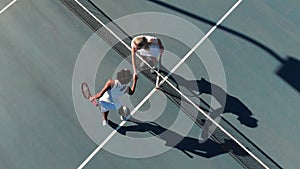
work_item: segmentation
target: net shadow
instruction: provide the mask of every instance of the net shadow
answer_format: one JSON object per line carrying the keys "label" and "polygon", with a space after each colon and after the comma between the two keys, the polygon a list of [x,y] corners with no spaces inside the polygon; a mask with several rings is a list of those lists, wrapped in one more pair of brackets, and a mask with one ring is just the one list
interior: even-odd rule
{"label": "net shadow", "polygon": [[[62,2],[76,15],[84,22],[104,40],[122,57],[129,61],[130,51],[125,45],[120,42],[108,31],[104,29],[98,30],[103,27],[97,20],[98,19],[100,20],[105,24],[111,22],[112,20],[90,1],[82,1],[85,7],[92,11],[94,15],[98,18],[96,19],[93,17],[86,11],[81,7],[74,1],[70,0],[59,0]],[[264,168],[261,164],[248,154],[243,153],[244,151],[240,146],[236,146],[232,139],[228,136],[221,130],[217,128],[211,135],[211,140],[216,143],[222,147],[223,151],[228,153],[238,162],[245,168]],[[204,116],[194,107],[186,100],[182,99],[180,94],[169,85],[165,83],[160,86],[161,90],[165,92],[167,97],[176,105],[200,127],[203,128],[203,119],[205,120]],[[281,168],[278,164],[246,137],[232,125],[223,118],[220,122],[221,126],[228,131],[257,157],[267,165],[271,168]],[[154,85],[156,77],[156,74],[151,74],[149,69],[144,69],[141,73],[151,81]],[[179,86],[181,92],[190,95],[196,94],[183,86]],[[125,33],[121,30],[114,30],[119,34],[123,34],[129,38],[124,39],[125,44],[130,44],[130,37]],[[188,149],[188,147],[183,148],[183,145],[177,146],[182,149]],[[175,81],[173,81],[174,85],[178,87],[178,83]],[[116,25],[115,29],[118,29],[118,26]],[[176,145],[169,144],[175,147]],[[234,153],[239,152],[241,153]]]}

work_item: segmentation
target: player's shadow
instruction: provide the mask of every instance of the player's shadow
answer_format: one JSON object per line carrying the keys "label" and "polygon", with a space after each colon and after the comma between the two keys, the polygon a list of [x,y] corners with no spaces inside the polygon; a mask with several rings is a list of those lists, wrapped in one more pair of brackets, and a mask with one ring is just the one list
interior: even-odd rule
{"label": "player's shadow", "polygon": [[[237,118],[241,124],[251,128],[254,128],[258,126],[258,121],[257,119],[253,117],[253,114],[249,108],[241,101],[237,98],[225,92],[222,88],[217,85],[213,84],[206,80],[207,79],[202,78],[199,80],[188,80],[176,74],[171,74],[173,75],[169,78],[175,83],[176,83],[179,90],[183,87],[193,92],[203,94],[207,94],[212,96],[221,104],[220,108],[214,110],[210,107],[213,118],[223,113],[231,113],[237,116]],[[163,71],[167,68],[163,68],[161,69],[165,69],[160,72],[165,75],[170,71]],[[209,106],[210,105],[203,100],[202,100],[199,94],[199,101],[203,102],[207,105]]]}
{"label": "player's shadow", "polygon": [[[194,157],[191,154],[191,153],[195,155],[204,157],[209,158],[223,154],[229,152],[239,156],[248,156],[248,153],[240,149],[238,145],[234,142],[226,139],[224,143],[220,144],[210,139],[206,140],[205,142],[201,143],[198,139],[190,137],[185,137],[171,130],[165,128],[154,122],[143,122],[138,120],[131,117],[129,121],[134,123],[134,125],[128,126],[122,126],[118,131],[120,134],[125,135],[129,132],[147,132],[151,134],[156,137],[165,141],[165,146],[175,148],[181,151],[189,157],[192,158]],[[109,126],[115,129],[119,126],[110,120],[108,120]]]}
{"label": "player's shadow", "polygon": [[[296,91],[300,93],[300,82],[299,78],[300,70],[300,61],[292,57],[288,56],[287,57],[287,58],[281,56],[272,49],[261,42],[247,35],[230,28],[222,25],[218,25],[218,29],[222,30],[228,33],[238,37],[254,45],[268,53],[275,59],[281,63],[281,67],[277,70],[276,74],[279,76],[286,82],[293,87]],[[187,16],[207,24],[212,26],[216,26],[216,22],[197,15],[188,11],[175,6],[170,3],[164,2],[157,0],[148,0],[148,1],[156,4],[171,10],[173,10]]]}
{"label": "player's shadow", "polygon": [[285,81],[289,84],[300,93],[300,81],[299,77],[300,73],[300,61],[296,59],[293,57],[287,56],[289,57],[285,60],[281,60],[282,65],[281,66],[276,72],[278,76],[279,76]]}

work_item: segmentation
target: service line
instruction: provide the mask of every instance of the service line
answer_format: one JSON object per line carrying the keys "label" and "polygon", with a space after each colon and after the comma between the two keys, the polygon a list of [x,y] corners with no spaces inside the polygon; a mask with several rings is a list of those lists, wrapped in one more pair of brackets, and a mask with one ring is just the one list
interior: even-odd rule
{"label": "service line", "polygon": [[0,12],[0,14],[1,14],[11,6],[18,0],[13,0],[13,1],[6,5]]}

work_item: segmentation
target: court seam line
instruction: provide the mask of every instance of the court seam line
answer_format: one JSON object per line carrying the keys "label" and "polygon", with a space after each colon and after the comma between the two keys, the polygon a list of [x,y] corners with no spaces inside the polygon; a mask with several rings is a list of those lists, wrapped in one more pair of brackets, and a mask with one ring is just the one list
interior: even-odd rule
{"label": "court seam line", "polygon": [[0,14],[4,13],[6,10],[16,2],[18,1],[16,0],[14,0],[12,1],[6,5],[3,9],[0,10]]}
{"label": "court seam line", "polygon": [[[180,66],[184,63],[187,58],[207,39],[215,30],[232,12],[242,1],[243,0],[240,0],[231,7],[229,11],[226,12],[216,24],[215,26],[211,28],[199,42],[188,52],[185,56],[170,72],[166,77],[164,77],[163,81],[160,82],[159,86],[166,81],[179,93],[183,96],[195,107],[210,120],[220,128],[221,130],[235,141],[246,151],[252,156],[261,164],[266,168],[268,168],[265,164],[261,162],[258,158],[247,149],[224,129],[218,124],[210,117],[207,115],[190,100],[182,93],[174,88],[174,86],[167,80],[170,75]],[[103,147],[112,137],[117,131],[120,128],[127,122],[125,121],[124,121],[119,124],[119,126],[106,138],[82,164],[86,165],[89,160],[99,151],[103,148]],[[84,6],[77,0],[74,0],[83,8],[95,19],[100,23],[122,43],[130,50],[129,46],[122,41],[124,40],[121,39],[113,32],[107,27],[97,18]],[[139,104],[130,114],[133,115],[138,109],[146,101],[154,94],[157,89],[155,87]],[[163,76],[157,72],[161,77]]]}

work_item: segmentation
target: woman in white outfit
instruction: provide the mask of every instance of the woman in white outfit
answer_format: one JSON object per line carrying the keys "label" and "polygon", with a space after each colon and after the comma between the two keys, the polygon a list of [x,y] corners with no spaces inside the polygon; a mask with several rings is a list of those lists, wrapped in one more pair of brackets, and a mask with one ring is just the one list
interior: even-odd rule
{"label": "woman in white outfit", "polygon": [[[120,114],[124,114],[123,110],[122,105],[119,98],[126,93],[130,95],[132,95],[135,91],[136,84],[137,80],[138,79],[136,74],[133,76],[130,71],[131,70],[123,69],[117,73],[117,80],[109,79],[106,83],[105,85],[100,92],[90,98],[89,100],[92,101],[96,99],[100,99],[99,100],[100,109],[103,114],[103,126],[107,126],[107,120],[108,114],[110,110],[118,110]],[[131,87],[128,86],[128,84],[132,79],[132,75],[133,77],[133,83]]]}
{"label": "woman in white outfit", "polygon": [[[147,63],[147,57],[150,57],[153,63],[154,68],[159,65],[158,62],[158,57],[160,57],[159,61],[161,61],[161,57],[163,53],[164,49],[163,44],[162,46],[161,40],[155,37],[151,36],[143,35],[141,35],[136,37],[131,41],[131,45],[132,63],[134,72],[136,75],[136,55],[137,55],[141,56]],[[141,64],[141,68],[143,65],[143,61]]]}

